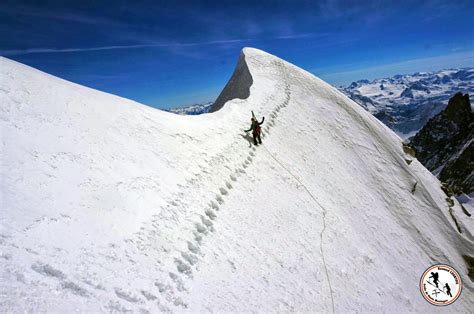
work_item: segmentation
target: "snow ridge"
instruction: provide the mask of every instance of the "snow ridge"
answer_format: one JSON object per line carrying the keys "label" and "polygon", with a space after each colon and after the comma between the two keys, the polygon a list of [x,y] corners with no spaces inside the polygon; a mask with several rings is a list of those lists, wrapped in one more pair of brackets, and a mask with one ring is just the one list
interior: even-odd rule
{"label": "snow ridge", "polygon": [[[326,276],[331,299],[332,312],[335,313],[335,306],[334,302],[333,291],[329,274],[324,254],[323,243],[323,235],[326,228],[326,209],[309,190],[305,184],[294,174],[280,161],[268,150],[267,146],[263,144],[264,149],[265,149],[272,159],[276,161],[283,169],[301,185],[317,205],[321,208],[322,212],[322,217],[323,227],[320,233],[320,250],[322,258],[324,268]],[[291,98],[291,91],[290,87],[286,78],[284,92],[286,96],[283,102],[280,106],[280,108],[284,108],[288,105]],[[284,77],[287,78],[287,74],[285,69],[283,65],[279,61],[278,66],[282,73]],[[274,124],[273,120],[277,118],[278,114],[278,111],[274,110],[271,115],[271,119],[273,119],[269,122],[273,125]],[[269,129],[266,130],[268,133]]]}
{"label": "snow ridge", "polygon": [[[0,310],[5,311],[199,311],[333,311],[438,311],[420,297],[417,281],[426,267],[438,261],[456,266],[464,281],[463,296],[451,306],[454,311],[468,311],[472,306],[473,286],[462,256],[474,256],[471,220],[455,200],[449,207],[437,180],[416,159],[404,153],[401,139],[380,122],[335,89],[307,72],[263,51],[245,48],[242,53],[253,82],[247,98],[231,97],[219,111],[198,116],[181,116],[152,109],[125,99],[78,86],[8,60],[0,60],[1,193],[3,210],[0,231],[0,291]],[[259,117],[265,116],[263,146],[254,147],[250,136],[242,131],[247,128],[251,110]],[[458,232],[453,217],[457,220],[462,232]]]}
{"label": "snow ridge", "polygon": [[236,98],[245,99],[249,97],[250,92],[250,88],[253,84],[253,80],[252,76],[249,71],[247,64],[245,60],[245,54],[241,51],[237,65],[234,72],[232,76],[214,103],[210,108],[209,112],[214,112],[222,108],[228,101]]}

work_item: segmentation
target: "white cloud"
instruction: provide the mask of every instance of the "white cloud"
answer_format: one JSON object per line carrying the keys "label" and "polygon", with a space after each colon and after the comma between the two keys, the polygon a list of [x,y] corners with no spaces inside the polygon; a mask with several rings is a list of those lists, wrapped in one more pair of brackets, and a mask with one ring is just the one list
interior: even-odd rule
{"label": "white cloud", "polygon": [[183,47],[196,46],[218,44],[224,44],[244,42],[251,40],[249,39],[227,39],[225,40],[218,40],[201,42],[181,43],[158,43],[146,44],[124,45],[117,45],[96,47],[74,48],[33,48],[29,49],[7,50],[0,51],[0,55],[4,56],[19,55],[31,54],[44,53],[59,53],[82,52],[125,49],[153,48],[154,47]]}

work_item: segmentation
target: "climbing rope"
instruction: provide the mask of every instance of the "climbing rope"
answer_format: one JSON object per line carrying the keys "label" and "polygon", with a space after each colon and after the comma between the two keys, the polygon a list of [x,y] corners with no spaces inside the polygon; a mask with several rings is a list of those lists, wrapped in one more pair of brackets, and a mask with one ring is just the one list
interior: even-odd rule
{"label": "climbing rope", "polygon": [[266,151],[270,156],[274,160],[292,177],[304,188],[307,193],[313,200],[322,210],[323,216],[323,229],[320,234],[320,249],[326,276],[330,292],[332,307],[332,312],[335,313],[335,307],[332,287],[325,259],[323,247],[323,234],[326,228],[326,223],[325,219],[326,215],[326,210],[304,184],[303,184],[299,178],[295,175],[285,166],[270,152],[266,146],[262,144],[262,145]]}
{"label": "climbing rope", "polygon": [[[281,162],[269,151],[266,145],[262,145],[266,151],[275,162],[279,164],[281,168],[282,168],[303,187],[307,193],[313,200],[322,210],[323,216],[323,228],[320,234],[320,250],[323,262],[323,264],[330,292],[332,308],[332,312],[335,313],[335,307],[332,287],[327,266],[326,264],[323,247],[323,234],[326,228],[326,223],[325,219],[326,215],[326,210],[325,208],[309,190],[296,175],[295,175]],[[283,63],[279,62],[278,64],[285,78],[285,82],[289,89],[288,80],[288,75],[285,68]],[[289,99],[289,93],[288,96]]]}

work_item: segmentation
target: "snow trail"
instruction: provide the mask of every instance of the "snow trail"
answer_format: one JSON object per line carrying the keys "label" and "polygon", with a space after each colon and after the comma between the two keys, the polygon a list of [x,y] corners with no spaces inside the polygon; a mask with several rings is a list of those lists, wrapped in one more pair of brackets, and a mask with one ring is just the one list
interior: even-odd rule
{"label": "snow trail", "polygon": [[[331,299],[332,312],[335,313],[335,306],[334,302],[333,291],[329,274],[324,254],[323,243],[323,236],[326,229],[326,209],[309,190],[305,184],[280,161],[277,159],[273,153],[269,151],[268,147],[264,144],[262,144],[265,150],[272,159],[279,164],[281,168],[282,168],[301,185],[312,199],[322,211],[323,217],[322,215],[323,228],[320,234],[320,250],[323,262],[323,264],[326,276]],[[278,108],[285,108],[289,104],[291,97],[291,91],[286,70],[284,66],[281,62],[277,62],[279,69],[283,75],[285,86],[284,92],[286,97],[282,103]],[[272,121],[271,119],[272,124],[277,118],[280,109],[273,111],[271,115]],[[265,136],[265,141],[268,141],[268,137]]]}
{"label": "snow trail", "polygon": [[[198,116],[179,116],[146,107],[135,102],[70,83],[0,57],[0,157],[2,216],[0,222],[0,307],[1,311],[164,312],[260,311],[265,312],[438,311],[420,297],[418,282],[423,271],[434,262],[451,264],[459,271],[464,283],[463,296],[451,306],[454,311],[467,312],[472,306],[473,286],[462,256],[474,256],[471,232],[473,228],[472,218],[464,215],[456,200],[450,209],[462,228],[461,235],[454,226],[438,181],[415,160],[405,155],[400,138],[332,87],[300,68],[259,50],[246,48],[239,59],[240,69],[245,69],[244,86],[231,86],[239,81],[239,70],[227,90],[227,101],[219,111]],[[266,119],[263,128],[263,146],[260,151],[252,145],[252,138],[238,130],[247,129],[251,110]],[[414,181],[418,182],[416,190],[412,192]]]}

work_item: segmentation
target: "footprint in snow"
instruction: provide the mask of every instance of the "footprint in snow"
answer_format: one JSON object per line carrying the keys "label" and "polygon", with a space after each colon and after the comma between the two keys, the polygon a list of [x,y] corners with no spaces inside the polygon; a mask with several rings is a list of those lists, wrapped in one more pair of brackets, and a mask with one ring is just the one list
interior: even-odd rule
{"label": "footprint in snow", "polygon": [[38,273],[39,273],[46,276],[53,277],[60,279],[65,279],[66,275],[59,270],[47,264],[43,264],[38,262],[32,265],[31,268]]}
{"label": "footprint in snow", "polygon": [[217,211],[219,210],[219,208],[218,204],[217,204],[213,201],[211,201],[209,205],[210,205],[211,208]]}
{"label": "footprint in snow", "polygon": [[232,189],[232,185],[228,182],[227,183],[227,180],[225,184],[228,189]]}
{"label": "footprint in snow", "polygon": [[198,262],[198,258],[193,254],[188,252],[182,252],[181,254],[184,260],[186,260],[190,265],[194,265]]}
{"label": "footprint in snow", "polygon": [[89,297],[89,292],[85,289],[72,282],[67,281],[61,283],[61,288],[71,291],[74,294],[84,297]]}
{"label": "footprint in snow", "polygon": [[83,283],[87,284],[89,286],[94,288],[98,290],[102,290],[104,291],[106,290],[105,287],[100,284],[93,283],[93,282],[87,279],[86,279],[82,281],[84,282]]}
{"label": "footprint in snow", "polygon": [[117,296],[118,297],[129,302],[134,303],[136,303],[141,300],[136,296],[135,296],[128,292],[123,291],[122,289],[116,288],[115,289],[115,293]]}
{"label": "footprint in snow", "polygon": [[196,230],[200,233],[206,233],[207,231],[206,227],[203,225],[199,223],[197,223],[195,224]]}
{"label": "footprint in snow", "polygon": [[198,233],[200,232],[194,231],[193,230],[194,238],[199,244],[200,244],[202,240],[203,239],[202,234]]}
{"label": "footprint in snow", "polygon": [[189,306],[187,304],[183,302],[181,298],[178,297],[173,300],[173,304],[176,306],[180,306],[186,308]]}
{"label": "footprint in snow", "polygon": [[219,188],[220,193],[223,195],[227,195],[228,193],[226,189],[221,187],[222,188]]}
{"label": "footprint in snow", "polygon": [[199,247],[191,242],[186,243],[188,244],[188,250],[193,253],[196,254],[199,252]]}
{"label": "footprint in snow", "polygon": [[183,292],[181,291],[186,291],[185,287],[183,282],[179,276],[171,272],[169,274],[170,277],[176,285],[178,291]]}
{"label": "footprint in snow", "polygon": [[147,291],[143,290],[141,290],[141,294],[149,301],[153,301],[157,299],[157,297],[151,293]]}
{"label": "footprint in snow", "polygon": [[176,263],[178,272],[183,273],[189,276],[190,274],[191,276],[192,272],[191,268],[188,264],[183,262],[182,260],[178,259],[176,259],[175,262]]}
{"label": "footprint in snow", "polygon": [[198,261],[198,260],[197,256],[192,253],[188,252],[182,252],[181,255],[185,261],[189,263],[189,265],[193,265],[197,263]]}
{"label": "footprint in snow", "polygon": [[154,284],[158,289],[159,293],[166,293],[166,292],[171,290],[173,288],[169,285],[166,285],[159,282],[155,282]]}
{"label": "footprint in snow", "polygon": [[204,225],[208,227],[210,227],[214,224],[211,221],[203,216],[201,216],[201,220]]}
{"label": "footprint in snow", "polygon": [[210,218],[209,219],[213,220],[217,217],[215,213],[210,209],[206,209],[205,212],[206,216]]}

